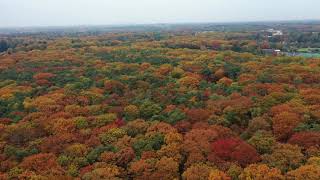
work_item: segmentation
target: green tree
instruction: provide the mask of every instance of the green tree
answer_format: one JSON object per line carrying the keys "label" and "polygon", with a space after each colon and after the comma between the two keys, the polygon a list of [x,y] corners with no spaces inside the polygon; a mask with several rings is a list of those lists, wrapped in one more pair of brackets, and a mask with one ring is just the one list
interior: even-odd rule
{"label": "green tree", "polygon": [[140,107],[140,112],[142,117],[148,119],[155,115],[159,115],[159,113],[160,113],[162,109],[160,105],[157,104],[152,102],[152,101],[147,100],[143,102]]}

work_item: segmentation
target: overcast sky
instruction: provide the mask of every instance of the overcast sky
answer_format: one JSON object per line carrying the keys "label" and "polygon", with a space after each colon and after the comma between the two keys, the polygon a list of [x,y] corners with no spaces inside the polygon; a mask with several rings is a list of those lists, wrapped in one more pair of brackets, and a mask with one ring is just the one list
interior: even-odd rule
{"label": "overcast sky", "polygon": [[0,27],[31,26],[53,26],[76,25],[98,25],[121,24],[169,23],[198,22],[224,22],[255,21],[288,20],[320,19],[320,0],[0,0]]}

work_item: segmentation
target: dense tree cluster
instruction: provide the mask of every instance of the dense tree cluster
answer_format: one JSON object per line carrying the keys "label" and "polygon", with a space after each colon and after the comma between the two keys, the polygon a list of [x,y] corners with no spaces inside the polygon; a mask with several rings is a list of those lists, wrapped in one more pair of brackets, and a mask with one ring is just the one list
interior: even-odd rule
{"label": "dense tree cluster", "polygon": [[[320,59],[306,59],[298,57],[280,57],[253,55],[260,48],[252,39],[242,40],[246,33],[205,33],[196,36],[184,33],[110,33],[94,36],[41,38],[24,46],[20,43],[13,51],[0,54],[0,179],[131,179],[238,180],[269,180],[298,179],[318,180],[320,175]],[[1,41],[1,51],[7,50],[6,43]]]}

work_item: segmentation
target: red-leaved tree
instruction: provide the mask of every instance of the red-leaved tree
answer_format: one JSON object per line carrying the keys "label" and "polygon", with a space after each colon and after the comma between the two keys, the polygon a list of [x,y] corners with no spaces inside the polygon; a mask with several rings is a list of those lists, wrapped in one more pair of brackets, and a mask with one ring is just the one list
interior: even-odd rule
{"label": "red-leaved tree", "polygon": [[254,163],[260,160],[259,154],[257,153],[256,149],[242,140],[238,138],[229,138],[225,139],[220,139],[212,143],[211,147],[214,154],[214,155],[223,160],[228,161],[234,161],[238,162],[241,166],[245,166],[249,164]]}

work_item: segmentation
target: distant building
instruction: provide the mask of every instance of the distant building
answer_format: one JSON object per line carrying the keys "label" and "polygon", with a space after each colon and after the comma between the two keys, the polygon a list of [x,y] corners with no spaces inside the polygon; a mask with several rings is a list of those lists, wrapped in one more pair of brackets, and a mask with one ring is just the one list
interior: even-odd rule
{"label": "distant building", "polygon": [[283,34],[283,32],[279,30],[275,32],[271,35],[276,36],[282,36]]}
{"label": "distant building", "polygon": [[277,49],[262,49],[262,52],[266,55],[271,55],[275,56],[282,55],[282,54],[281,50]]}
{"label": "distant building", "polygon": [[269,37],[278,36],[282,36],[283,34],[284,33],[280,30],[269,29],[265,31],[267,32],[271,34],[273,35],[271,36],[267,36]]}

